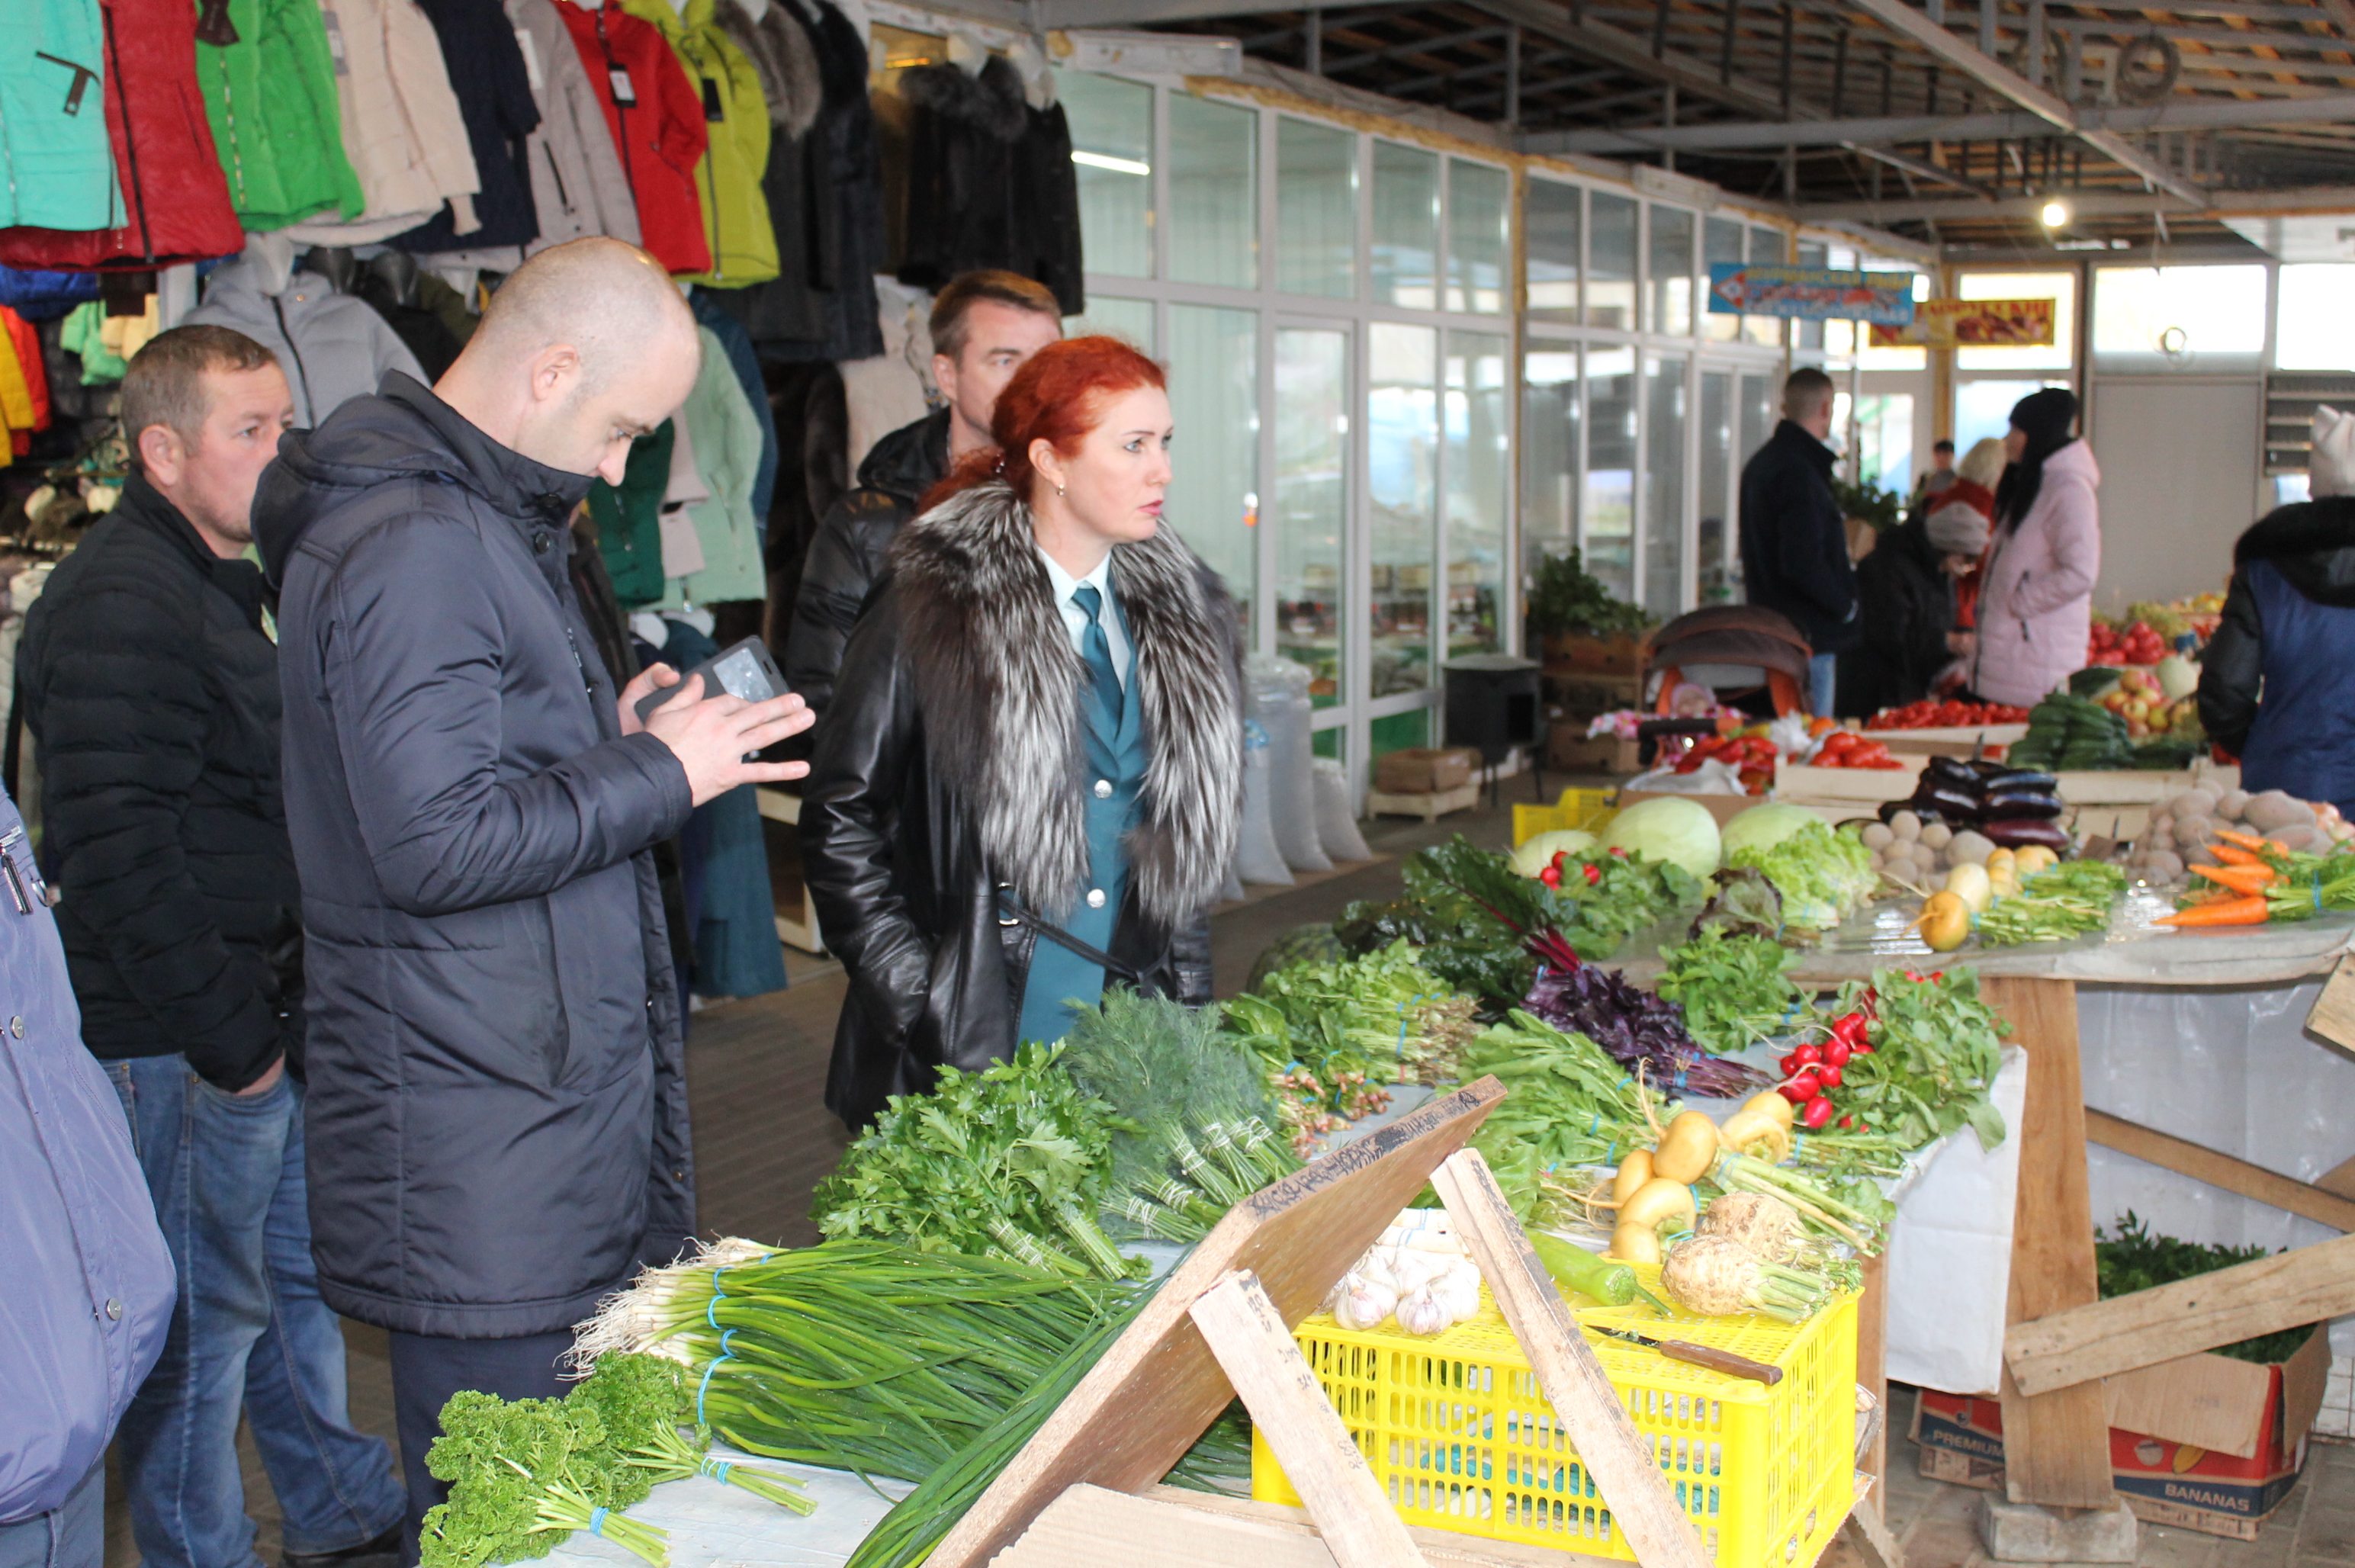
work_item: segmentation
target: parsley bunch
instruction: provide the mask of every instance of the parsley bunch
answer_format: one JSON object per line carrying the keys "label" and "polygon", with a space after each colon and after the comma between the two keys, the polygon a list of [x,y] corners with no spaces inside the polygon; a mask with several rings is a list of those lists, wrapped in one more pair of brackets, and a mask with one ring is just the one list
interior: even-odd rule
{"label": "parsley bunch", "polygon": [[1656,989],[1662,997],[1682,1004],[1686,1027],[1696,1042],[1714,1053],[1734,1051],[1785,1030],[1802,993],[1787,974],[1797,964],[1797,955],[1767,936],[1728,933],[1722,927],[1710,927],[1681,944],[1661,949],[1666,966]]}
{"label": "parsley bunch", "polygon": [[944,1066],[932,1095],[898,1095],[815,1193],[812,1210],[822,1235],[904,1241],[922,1251],[1001,1257],[1052,1272],[1124,1279],[1144,1264],[1122,1257],[1092,1217],[1106,1193],[1114,1118],[1108,1106],[1082,1092],[1059,1062],[1060,1049],[1031,1043],[977,1074]]}
{"label": "parsley bunch", "polygon": [[487,1393],[463,1392],[453,1395],[441,1413],[442,1432],[426,1455],[429,1472],[453,1485],[449,1500],[428,1511],[422,1530],[422,1568],[471,1568],[543,1556],[574,1531],[590,1530],[660,1568],[668,1563],[666,1532],[624,1518],[616,1510],[642,1499],[652,1483],[621,1463],[598,1409],[587,1401],[533,1399],[507,1402]]}
{"label": "parsley bunch", "polygon": [[1890,1134],[1910,1153],[1969,1124],[1984,1148],[1994,1149],[2005,1137],[2004,1120],[1987,1095],[1999,1067],[2000,1037],[2009,1027],[1980,997],[1977,971],[1962,968],[1926,976],[1888,969],[1876,971],[1870,987],[1852,981],[1841,989],[1834,1016],[1862,1010],[1874,1017],[1867,1033],[1873,1052],[1852,1055],[1845,1066],[1840,1104],[1874,1130]]}

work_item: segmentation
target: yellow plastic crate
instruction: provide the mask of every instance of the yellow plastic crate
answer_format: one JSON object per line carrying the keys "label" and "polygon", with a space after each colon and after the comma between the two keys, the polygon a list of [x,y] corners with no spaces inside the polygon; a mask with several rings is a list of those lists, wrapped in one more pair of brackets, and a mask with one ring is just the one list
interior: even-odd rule
{"label": "yellow plastic crate", "polygon": [[[1646,1348],[1593,1334],[1587,1339],[1717,1568],[1809,1568],[1836,1532],[1853,1501],[1857,1304],[1849,1295],[1800,1326],[1753,1316],[1661,1317],[1645,1304],[1576,1311],[1580,1322],[1621,1324],[1649,1335],[1719,1346],[1783,1369],[1785,1376],[1773,1388],[1670,1360]],[[1432,1339],[1411,1338],[1391,1323],[1372,1331],[1347,1330],[1323,1313],[1300,1323],[1295,1338],[1386,1494],[1407,1523],[1630,1561],[1635,1558],[1545,1399],[1511,1331],[1484,1291],[1482,1313]],[[1295,1506],[1301,1502],[1263,1438],[1253,1435],[1253,1499]],[[1646,1286],[1657,1290],[1657,1269],[1637,1269]]]}
{"label": "yellow plastic crate", "polygon": [[1541,832],[1559,830],[1582,830],[1599,833],[1615,813],[1610,804],[1614,791],[1566,788],[1554,805],[1515,805],[1513,840],[1517,847]]}

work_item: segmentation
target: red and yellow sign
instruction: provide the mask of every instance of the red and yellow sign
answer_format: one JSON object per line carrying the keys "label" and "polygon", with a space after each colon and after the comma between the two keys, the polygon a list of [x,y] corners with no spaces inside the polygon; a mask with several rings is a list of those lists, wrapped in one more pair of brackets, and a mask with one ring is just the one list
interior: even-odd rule
{"label": "red and yellow sign", "polygon": [[1916,347],[1943,349],[1962,347],[2051,346],[2054,339],[2054,301],[2050,298],[1999,300],[1931,300],[1915,303],[1913,321],[1900,325],[1872,325],[1870,342],[1873,347]]}

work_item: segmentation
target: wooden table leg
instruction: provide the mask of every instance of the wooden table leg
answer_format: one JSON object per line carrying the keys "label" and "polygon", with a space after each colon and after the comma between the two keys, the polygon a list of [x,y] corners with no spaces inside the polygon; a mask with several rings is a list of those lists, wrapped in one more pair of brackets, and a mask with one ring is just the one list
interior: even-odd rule
{"label": "wooden table leg", "polygon": [[1858,1382],[1879,1401],[1881,1416],[1875,1439],[1859,1458],[1857,1467],[1871,1476],[1876,1483],[1862,1507],[1877,1520],[1885,1519],[1884,1495],[1887,1463],[1889,1402],[1886,1371],[1886,1253],[1869,1258],[1863,1266],[1858,1324]]}
{"label": "wooden table leg", "polygon": [[[2007,1322],[2015,1323],[2097,1300],[2074,984],[2065,980],[1990,976],[1982,981],[1982,994],[2012,1024],[2012,1040],[2029,1051],[2029,1078],[2023,1120]],[[2020,1393],[2006,1370],[2001,1386],[2008,1492],[2011,1501],[2077,1508],[2108,1507],[2115,1498],[2104,1398],[2097,1381],[2031,1397]]]}

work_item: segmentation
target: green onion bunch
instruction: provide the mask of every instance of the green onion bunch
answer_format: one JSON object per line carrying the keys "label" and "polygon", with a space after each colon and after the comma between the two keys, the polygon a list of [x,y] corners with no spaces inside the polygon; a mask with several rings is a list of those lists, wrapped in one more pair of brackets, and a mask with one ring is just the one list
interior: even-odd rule
{"label": "green onion bunch", "polygon": [[1063,1047],[1062,1063],[1082,1091],[1110,1106],[1117,1117],[1110,1141],[1110,1176],[1102,1213],[1113,1232],[1188,1243],[1199,1241],[1241,1200],[1298,1168],[1299,1162],[1272,1127],[1274,1112],[1255,1057],[1220,1029],[1217,1009],[1190,1009],[1173,1000],[1111,988],[1099,1008],[1079,1008]]}

